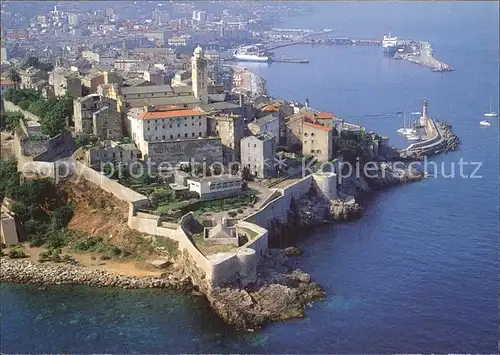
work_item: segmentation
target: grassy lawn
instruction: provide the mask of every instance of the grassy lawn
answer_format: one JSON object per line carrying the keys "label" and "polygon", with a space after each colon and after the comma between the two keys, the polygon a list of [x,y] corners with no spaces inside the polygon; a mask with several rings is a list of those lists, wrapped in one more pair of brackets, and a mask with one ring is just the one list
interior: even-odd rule
{"label": "grassy lawn", "polygon": [[236,249],[237,247],[233,245],[217,245],[207,244],[204,239],[203,237],[203,233],[196,233],[198,234],[193,234],[193,240],[195,245],[201,253],[207,256],[223,252],[228,252]]}
{"label": "grassy lawn", "polygon": [[248,238],[250,240],[254,239],[258,234],[258,233],[252,230],[245,228],[238,228],[239,233],[241,233],[245,234]]}

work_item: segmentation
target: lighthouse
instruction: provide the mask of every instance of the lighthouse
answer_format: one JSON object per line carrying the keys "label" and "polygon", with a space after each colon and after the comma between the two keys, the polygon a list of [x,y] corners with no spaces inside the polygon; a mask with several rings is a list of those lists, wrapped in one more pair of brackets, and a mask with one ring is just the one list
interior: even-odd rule
{"label": "lighthouse", "polygon": [[422,112],[422,115],[420,119],[420,125],[424,127],[428,126],[427,125],[428,111],[428,101],[426,100],[424,100]]}

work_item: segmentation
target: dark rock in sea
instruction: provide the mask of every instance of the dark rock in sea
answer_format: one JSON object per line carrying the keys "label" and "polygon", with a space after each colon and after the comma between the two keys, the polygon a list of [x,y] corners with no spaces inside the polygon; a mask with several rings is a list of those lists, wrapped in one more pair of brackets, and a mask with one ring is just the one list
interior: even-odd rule
{"label": "dark rock in sea", "polygon": [[297,247],[293,246],[291,246],[284,249],[284,252],[286,256],[300,256],[302,253],[301,249]]}

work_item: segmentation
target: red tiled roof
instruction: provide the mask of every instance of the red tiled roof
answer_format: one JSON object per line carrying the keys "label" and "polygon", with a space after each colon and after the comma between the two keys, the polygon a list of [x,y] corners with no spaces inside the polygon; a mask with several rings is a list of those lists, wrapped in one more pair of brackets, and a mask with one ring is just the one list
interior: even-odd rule
{"label": "red tiled roof", "polygon": [[201,111],[185,109],[183,110],[174,110],[164,111],[146,112],[140,115],[139,114],[139,119],[153,119],[170,118],[174,117],[197,116],[201,116],[206,115],[206,113],[202,111]]}
{"label": "red tiled roof", "polygon": [[279,111],[279,107],[275,105],[267,105],[261,109],[263,110],[261,111],[268,111],[275,112]]}
{"label": "red tiled roof", "polygon": [[332,129],[328,127],[313,123],[309,122],[305,121],[307,122],[304,122],[304,125],[306,125],[310,127],[326,131],[331,131]]}
{"label": "red tiled roof", "polygon": [[315,117],[319,119],[333,119],[334,115],[332,113],[326,112],[320,112],[315,114]]}
{"label": "red tiled roof", "polygon": [[14,81],[10,80],[0,80],[0,85],[2,86],[15,85]]}

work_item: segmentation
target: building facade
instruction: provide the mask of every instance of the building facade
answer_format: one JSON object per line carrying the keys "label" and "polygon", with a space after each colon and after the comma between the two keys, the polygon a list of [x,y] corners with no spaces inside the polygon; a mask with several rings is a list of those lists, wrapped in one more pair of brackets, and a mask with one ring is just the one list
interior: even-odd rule
{"label": "building facade", "polygon": [[242,180],[241,176],[231,175],[219,175],[217,176],[199,178],[187,178],[187,184],[190,191],[198,193],[201,199],[225,197],[234,196],[240,194],[242,191]]}
{"label": "building facade", "polygon": [[269,114],[252,122],[247,125],[249,129],[254,135],[265,134],[271,135],[275,137],[276,142],[277,146],[279,144],[280,134],[279,117]]}
{"label": "building facade", "polygon": [[53,91],[55,96],[64,96],[68,92],[75,97],[82,97],[82,84],[78,72],[69,70],[64,68],[55,68],[49,75],[49,85],[53,86]]}
{"label": "building facade", "polygon": [[180,109],[174,106],[147,106],[141,109],[138,108],[130,110],[127,116],[127,129],[130,133],[132,139],[144,154],[147,150],[146,142],[167,141],[207,137],[207,120],[206,113],[202,111],[190,109]]}
{"label": "building facade", "polygon": [[223,149],[223,163],[226,164],[239,160],[241,155],[240,142],[244,135],[244,127],[242,115],[228,114],[224,115],[212,115],[207,117],[208,135],[216,137],[220,137]]}
{"label": "building facade", "polygon": [[247,168],[250,174],[258,178],[268,178],[276,176],[275,155],[276,157],[276,141],[274,136],[266,134],[262,134],[257,136],[250,136],[241,140],[241,163],[243,168]]}
{"label": "building facade", "polygon": [[110,139],[118,139],[123,137],[123,127],[122,116],[116,109],[117,105],[115,100],[103,96],[98,94],[93,94],[79,98],[75,98],[73,102],[74,120],[76,133],[93,134],[103,140]]}
{"label": "building facade", "polygon": [[134,144],[121,144],[111,141],[102,141],[98,146],[89,148],[90,149],[85,150],[85,164],[99,170],[104,163],[112,163],[115,165],[120,165],[125,166],[138,161],[142,158],[141,152],[136,147]]}
{"label": "building facade", "polygon": [[333,137],[332,133],[333,129],[316,123],[304,122],[303,127],[302,150],[303,156],[313,156],[320,162],[329,162],[333,157]]}

